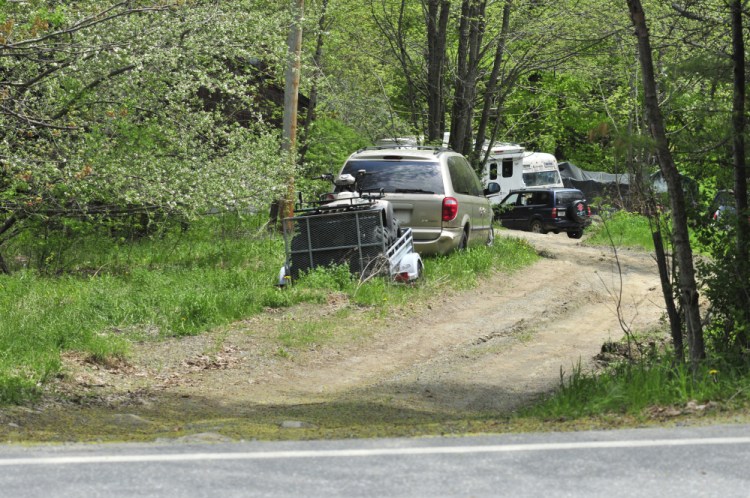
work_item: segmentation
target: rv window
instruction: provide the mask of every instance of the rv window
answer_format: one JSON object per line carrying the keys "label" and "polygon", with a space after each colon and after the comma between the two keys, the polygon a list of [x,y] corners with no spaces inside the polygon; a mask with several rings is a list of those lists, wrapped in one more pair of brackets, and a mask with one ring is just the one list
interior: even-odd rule
{"label": "rv window", "polygon": [[[502,168],[502,175],[504,178],[508,178],[513,176],[513,159],[503,159]],[[495,171],[495,175],[497,174]]]}
{"label": "rv window", "polygon": [[558,184],[559,174],[555,171],[539,171],[537,172],[523,172],[523,178],[524,182],[527,187],[550,185]]}
{"label": "rv window", "polygon": [[496,180],[497,178],[498,170],[497,163],[493,162],[494,163],[490,163],[489,176],[489,180]]}

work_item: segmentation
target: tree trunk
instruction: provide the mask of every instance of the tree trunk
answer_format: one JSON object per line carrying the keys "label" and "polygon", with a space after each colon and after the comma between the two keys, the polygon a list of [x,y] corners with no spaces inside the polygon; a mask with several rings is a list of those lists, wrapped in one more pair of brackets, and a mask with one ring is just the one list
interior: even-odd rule
{"label": "tree trunk", "polygon": [[307,111],[300,140],[299,159],[300,165],[304,165],[304,159],[309,146],[309,137],[311,127],[316,117],[317,96],[318,94],[317,87],[320,73],[319,69],[322,63],[322,58],[324,39],[324,34],[326,26],[326,16],[328,4],[328,0],[322,0],[321,11],[318,23],[318,33],[316,41],[316,48],[313,60],[313,64],[316,70],[312,80],[311,88],[309,94],[309,102]]}
{"label": "tree trunk", "polygon": [[672,288],[663,241],[661,230],[657,227],[660,222],[658,218],[656,220],[657,228],[652,231],[652,237],[654,244],[655,252],[662,290],[664,298],[670,325],[670,331],[673,343],[675,356],[678,362],[683,363],[685,357],[682,330],[680,317],[675,305]]}
{"label": "tree trunk", "polygon": [[[747,176],[744,139],[746,126],[745,111],[745,52],[742,21],[742,0],[732,0],[731,5],[733,48],[734,84],[732,126],[733,124],[733,150],[734,184],[736,211],[738,215],[737,224],[736,257],[740,292],[738,292],[738,309],[743,310],[743,318],[746,325],[750,325],[750,308],[747,303],[747,286],[750,281],[750,268],[748,248],[750,244],[750,224],[748,220]],[[747,329],[743,329],[743,336],[738,338],[741,344],[746,347],[750,344],[750,340]]]}
{"label": "tree trunk", "polygon": [[502,25],[494,59],[493,68],[490,75],[485,92],[483,108],[478,126],[477,131],[474,149],[474,156],[479,157],[484,143],[486,139],[486,131],[493,103],[497,104],[496,93],[505,50],[506,41],[509,30],[509,21],[512,5],[512,0],[506,0],[503,12]]}
{"label": "tree trunk", "polygon": [[428,0],[426,12],[427,38],[427,98],[428,110],[427,139],[429,143],[442,143],[445,109],[444,86],[444,75],[447,27],[450,9],[450,0]]}
{"label": "tree trunk", "polygon": [[658,101],[649,34],[643,9],[640,0],[627,0],[631,19],[637,36],[644,89],[645,107],[650,130],[654,141],[661,172],[667,184],[673,227],[673,240],[676,261],[679,267],[679,278],[678,282],[682,306],[684,311],[689,343],[691,364],[694,369],[705,356],[705,347],[698,303],[699,295],[697,289],[693,259],[688,233],[686,206],[679,174],[670,151],[662,116]]}
{"label": "tree trunk", "polygon": [[481,47],[485,26],[484,16],[486,4],[486,0],[463,0],[462,5],[459,29],[459,42],[455,86],[454,102],[451,117],[451,133],[450,142],[453,149],[466,155],[470,155],[472,148],[472,125],[473,111],[480,59]]}
{"label": "tree trunk", "polygon": [[[5,234],[11,230],[16,224],[20,220],[16,214],[10,214],[5,220],[0,229],[0,247],[6,240],[7,242],[8,238],[2,239],[3,234]],[[0,255],[0,273],[6,274],[10,274],[10,270],[1,254]]]}
{"label": "tree trunk", "polygon": [[[282,147],[292,165],[296,165],[296,153],[297,147],[296,142],[298,98],[300,75],[300,59],[302,36],[302,23],[304,7],[304,0],[293,0],[292,5],[292,11],[294,15],[294,20],[288,38],[288,63],[285,78],[283,129]],[[282,216],[292,217],[294,213],[294,195],[295,187],[293,173],[288,180],[286,196],[283,202]]]}

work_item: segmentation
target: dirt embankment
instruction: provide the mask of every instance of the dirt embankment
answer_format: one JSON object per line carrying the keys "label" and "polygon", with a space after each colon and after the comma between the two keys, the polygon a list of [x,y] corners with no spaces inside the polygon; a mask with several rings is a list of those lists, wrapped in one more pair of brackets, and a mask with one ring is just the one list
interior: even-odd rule
{"label": "dirt embankment", "polygon": [[[82,421],[101,438],[115,437],[122,425],[145,434],[212,430],[222,434],[220,420],[239,418],[247,420],[260,413],[265,423],[287,423],[271,415],[278,412],[282,420],[299,407],[335,405],[397,413],[430,414],[430,419],[492,413],[502,416],[557,387],[562,372],[569,372],[579,361],[586,369],[605,341],[621,339],[624,326],[635,332],[657,327],[663,311],[656,266],[650,254],[620,250],[617,261],[612,249],[587,247],[562,235],[502,231],[501,236],[525,237],[544,257],[534,265],[511,275],[486,280],[479,288],[443,297],[385,320],[349,318],[346,329],[327,345],[297,352],[290,358],[279,352],[275,336],[286,327],[310,320],[334,316],[340,306],[334,299],[327,307],[308,307],[268,314],[204,336],[137,346],[128,365],[94,366],[74,357],[68,358],[68,374],[55,388],[65,390],[76,403],[27,409],[22,419],[17,412],[0,421],[0,438],[12,427],[7,439],[40,438],[58,431],[51,420],[64,411],[66,420]],[[65,440],[80,438],[86,427],[59,438]]]}

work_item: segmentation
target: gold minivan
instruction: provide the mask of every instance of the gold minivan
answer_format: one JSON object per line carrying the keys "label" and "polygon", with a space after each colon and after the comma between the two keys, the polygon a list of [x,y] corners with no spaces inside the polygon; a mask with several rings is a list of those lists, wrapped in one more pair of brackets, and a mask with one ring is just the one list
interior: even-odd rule
{"label": "gold minivan", "polygon": [[383,192],[384,198],[392,204],[394,215],[402,227],[411,227],[415,250],[421,254],[444,254],[454,250],[482,244],[492,244],[494,237],[492,225],[493,211],[477,176],[464,156],[447,148],[409,146],[392,148],[380,147],[369,147],[353,153],[346,161],[340,173],[359,177],[359,187],[364,192]]}

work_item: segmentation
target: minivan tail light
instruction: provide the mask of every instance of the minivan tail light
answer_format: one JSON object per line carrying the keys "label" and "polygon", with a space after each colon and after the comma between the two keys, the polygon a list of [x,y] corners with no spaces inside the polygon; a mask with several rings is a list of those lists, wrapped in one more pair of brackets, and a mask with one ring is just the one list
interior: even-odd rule
{"label": "minivan tail light", "polygon": [[444,197],[442,205],[442,221],[446,222],[455,219],[457,215],[458,211],[458,202],[456,198],[450,197]]}

